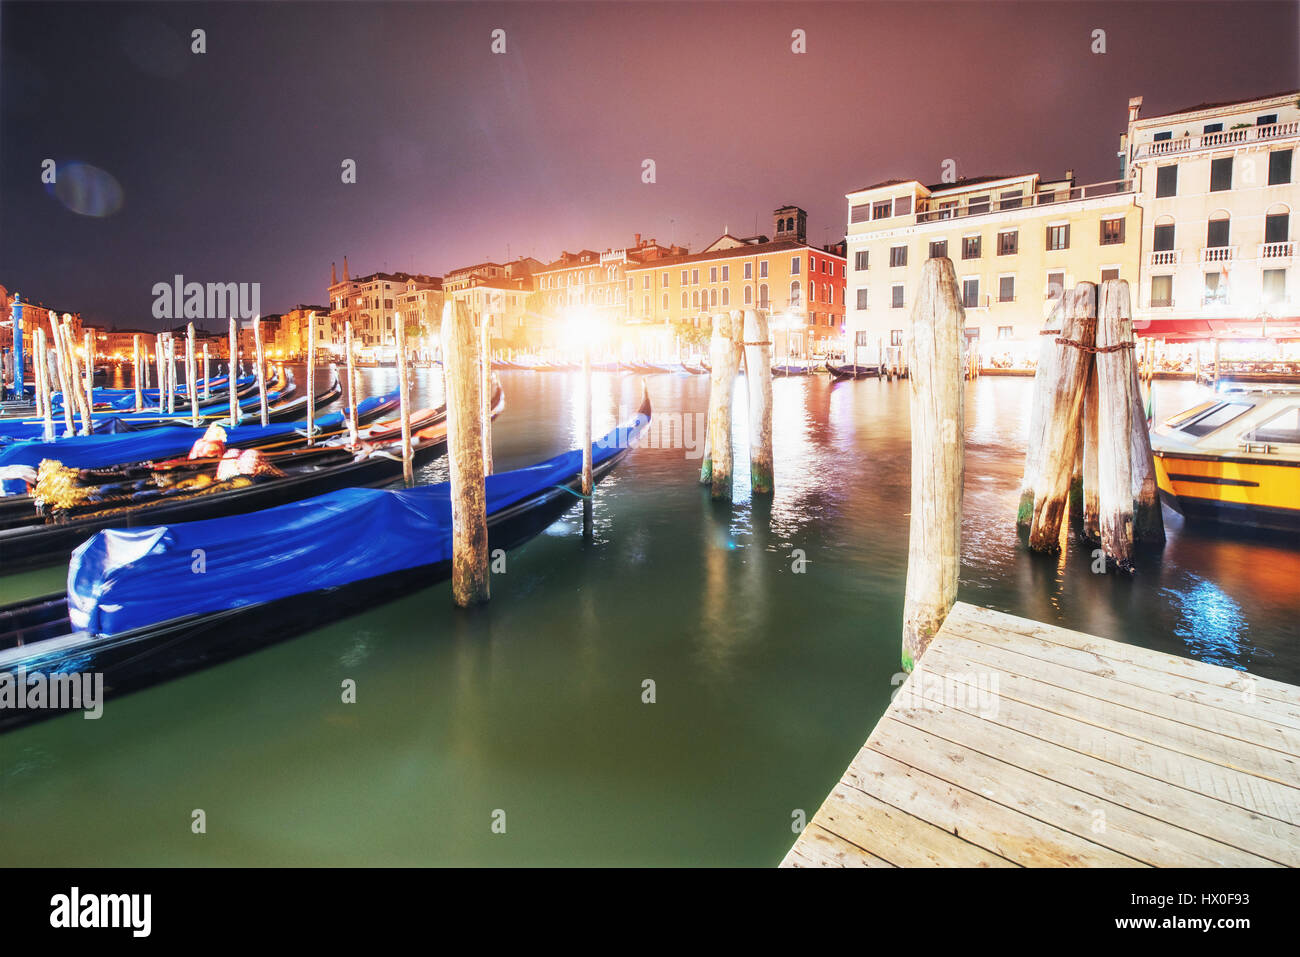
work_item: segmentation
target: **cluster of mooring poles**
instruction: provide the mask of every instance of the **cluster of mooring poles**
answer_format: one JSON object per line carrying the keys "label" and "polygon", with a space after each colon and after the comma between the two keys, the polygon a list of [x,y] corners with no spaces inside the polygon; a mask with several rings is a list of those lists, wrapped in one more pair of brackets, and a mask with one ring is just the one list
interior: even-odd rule
{"label": "cluster of mooring poles", "polygon": [[749,394],[750,468],[752,493],[757,496],[771,496],[774,492],[774,470],[773,466],[771,341],[768,313],[755,309],[716,314],[713,319],[710,355],[712,369],[705,448],[700,477],[701,484],[709,484],[713,500],[731,501],[733,484],[732,409],[735,380],[744,361]]}
{"label": "cluster of mooring poles", "polygon": [[47,440],[52,439],[54,430],[52,402],[55,381],[61,394],[66,435],[76,435],[76,420],[80,419],[82,435],[90,435],[93,428],[91,413],[93,406],[93,380],[94,372],[93,337],[87,332],[82,343],[86,362],[84,375],[77,355],[71,315],[66,313],[60,318],[52,311],[49,315],[50,337],[48,343],[43,329],[35,329],[36,361],[36,400]]}
{"label": "cluster of mooring poles", "polygon": [[1132,574],[1134,542],[1164,542],[1165,534],[1136,356],[1128,282],[1110,279],[1099,286],[1085,282],[1066,292],[1042,332],[1017,525],[1033,550],[1052,554],[1060,550],[1063,519],[1072,501],[1082,540],[1100,547],[1107,567]]}

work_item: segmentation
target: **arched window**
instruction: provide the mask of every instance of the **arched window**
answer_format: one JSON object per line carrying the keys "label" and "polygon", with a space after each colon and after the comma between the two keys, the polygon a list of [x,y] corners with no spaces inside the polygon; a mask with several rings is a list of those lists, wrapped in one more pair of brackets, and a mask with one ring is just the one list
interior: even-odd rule
{"label": "arched window", "polygon": [[725,307],[729,305],[729,288],[724,287],[721,292],[721,305]]}
{"label": "arched window", "polygon": [[790,305],[795,306],[801,304],[801,283],[797,280],[793,280],[790,285]]}
{"label": "arched window", "polygon": [[1230,218],[1227,211],[1220,209],[1211,214],[1207,223],[1206,246],[1211,248],[1226,247],[1230,246]]}
{"label": "arched window", "polygon": [[687,291],[683,290],[681,296],[682,294],[682,300],[681,305],[683,309],[687,308],[689,304],[689,295]]}
{"label": "arched window", "polygon": [[753,294],[752,287],[747,284],[744,288],[743,300],[745,305],[751,305],[752,303]]}
{"label": "arched window", "polygon": [[[1265,218],[1265,237],[1264,241],[1266,245],[1289,242],[1289,207],[1282,203],[1276,203],[1268,209]],[[1265,249],[1265,256],[1269,256],[1271,251]]]}
{"label": "arched window", "polygon": [[810,280],[809,289],[809,302],[816,302],[816,286],[815,282]]}
{"label": "arched window", "polygon": [[709,303],[710,307],[716,307],[718,304],[718,295],[716,289],[711,289],[709,295]]}
{"label": "arched window", "polygon": [[769,308],[769,296],[768,285],[765,283],[759,285],[759,308],[765,309]]}
{"label": "arched window", "polygon": [[698,289],[692,293],[692,304],[694,308],[699,308],[700,304],[700,295]]}

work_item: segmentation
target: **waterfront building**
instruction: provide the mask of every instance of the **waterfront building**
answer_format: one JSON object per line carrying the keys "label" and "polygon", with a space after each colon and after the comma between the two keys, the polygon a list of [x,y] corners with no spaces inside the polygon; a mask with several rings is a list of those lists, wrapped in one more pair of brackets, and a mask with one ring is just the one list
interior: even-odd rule
{"label": "waterfront building", "polygon": [[927,186],[916,180],[891,179],[847,193],[848,316],[850,355],[863,364],[897,357],[903,345],[922,266],[932,256],[952,259],[965,310],[967,344],[990,366],[1028,366],[1037,355],[1040,329],[1063,291],[1081,281],[1138,280],[1140,216],[1131,179],[1078,186],[1069,169],[1063,178],[1048,180],[1036,173],[984,176]]}
{"label": "waterfront building", "polygon": [[331,305],[330,320],[335,330],[334,337],[340,344],[345,337],[344,323],[351,322],[354,338],[362,348],[395,347],[395,316],[404,297],[410,303],[419,302],[408,297],[422,290],[441,291],[444,287],[442,278],[423,274],[393,273],[378,272],[357,278],[350,277],[347,260],[345,256],[342,279],[338,278],[335,267],[331,265],[331,282],[328,292]]}
{"label": "waterfront building", "polygon": [[284,356],[298,358],[306,356],[308,348],[308,315],[314,311],[316,315],[315,331],[317,351],[323,354],[337,351],[337,336],[331,318],[331,311],[329,306],[307,304],[296,304],[293,308],[281,316],[279,346]]}
{"label": "waterfront building", "polygon": [[[34,347],[34,331],[38,326],[46,331],[47,338],[51,329],[49,319],[52,310],[61,318],[66,313],[71,315],[74,340],[82,342],[83,320],[79,313],[56,309],[38,301],[29,301],[23,296],[22,312],[24,357],[32,355]],[[13,307],[17,293],[9,292],[0,284],[0,347],[14,348],[14,322]],[[30,378],[32,367],[29,360],[25,365],[26,377]]]}
{"label": "waterfront building", "polygon": [[602,252],[584,248],[576,252],[563,251],[558,259],[539,268],[535,273],[538,309],[548,319],[561,319],[566,311],[578,307],[586,308],[608,329],[636,315],[634,291],[629,278],[631,269],[640,265],[687,253],[687,247],[661,245],[653,238],[642,239],[641,233],[635,233],[633,245],[617,248],[611,247]]}
{"label": "waterfront building", "polygon": [[1293,338],[1300,335],[1300,284],[1297,280],[1291,218],[1300,202],[1295,153],[1300,143],[1300,90],[1248,100],[1208,104],[1141,118],[1142,96],[1130,99],[1127,130],[1121,137],[1120,155],[1124,176],[1136,180],[1137,201],[1143,210],[1139,291],[1134,304],[1136,324],[1147,335],[1182,337]]}
{"label": "waterfront building", "polygon": [[843,243],[821,248],[808,244],[806,212],[797,206],[783,206],[773,211],[774,234],[738,237],[726,230],[702,252],[678,254],[627,266],[630,321],[672,330],[699,340],[716,312],[755,307],[772,311],[778,354],[805,355],[834,348],[841,339],[844,318],[846,265]]}

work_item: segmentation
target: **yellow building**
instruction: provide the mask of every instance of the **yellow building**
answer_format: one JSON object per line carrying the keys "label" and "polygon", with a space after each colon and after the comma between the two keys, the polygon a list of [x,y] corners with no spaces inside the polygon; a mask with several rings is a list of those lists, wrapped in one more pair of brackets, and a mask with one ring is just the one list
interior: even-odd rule
{"label": "yellow building", "polygon": [[947,257],[953,262],[966,313],[966,338],[986,367],[1027,367],[1037,355],[1040,329],[1062,291],[1079,282],[1121,278],[1135,284],[1138,278],[1141,211],[1135,204],[1131,181],[1122,180],[1078,186],[1069,170],[1063,180],[1043,180],[1037,173],[982,177],[928,187],[915,180],[890,180],[848,193],[848,303],[846,324],[856,360],[867,365],[903,346],[923,263],[930,257]]}
{"label": "yellow building", "polygon": [[1134,319],[1148,335],[1294,338],[1300,335],[1300,289],[1295,278],[1295,242],[1290,230],[1290,217],[1300,200],[1294,157],[1300,142],[1300,90],[1246,101],[1206,105],[1140,119],[1141,97],[1130,99],[1128,128],[1121,141],[1121,152],[1137,184],[1138,202],[1143,208],[1141,279]]}
{"label": "yellow building", "polygon": [[778,358],[824,352],[841,339],[844,310],[845,257],[837,248],[822,249],[806,243],[806,213],[792,205],[774,211],[775,235],[740,238],[726,232],[701,253],[672,256],[627,267],[629,317],[632,322],[661,327],[709,328],[714,313],[755,306],[772,311]]}

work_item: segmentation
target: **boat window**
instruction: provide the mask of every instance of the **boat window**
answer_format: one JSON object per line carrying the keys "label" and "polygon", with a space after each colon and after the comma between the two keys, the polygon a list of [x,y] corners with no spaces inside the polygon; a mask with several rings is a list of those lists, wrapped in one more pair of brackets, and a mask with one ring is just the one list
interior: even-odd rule
{"label": "boat window", "polygon": [[1201,437],[1217,430],[1254,407],[1251,403],[1225,402],[1180,427],[1184,433],[1197,437]]}
{"label": "boat window", "polygon": [[1300,444],[1300,405],[1297,405],[1266,421],[1245,437],[1248,441],[1266,443]]}
{"label": "boat window", "polygon": [[1218,400],[1209,400],[1182,412],[1166,420],[1164,425],[1175,428],[1197,416],[1203,412],[1218,404]]}

